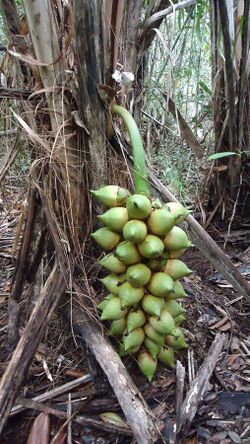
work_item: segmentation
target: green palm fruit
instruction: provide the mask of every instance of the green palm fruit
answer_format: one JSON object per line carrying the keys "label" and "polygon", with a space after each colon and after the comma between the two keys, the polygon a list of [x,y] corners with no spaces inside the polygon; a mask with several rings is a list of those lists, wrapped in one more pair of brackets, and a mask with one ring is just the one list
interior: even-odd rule
{"label": "green palm fruit", "polygon": [[188,248],[183,248],[185,249],[182,249],[174,251],[170,251],[169,256],[170,259],[177,259],[182,256],[183,256],[187,249]]}
{"label": "green palm fruit", "polygon": [[123,336],[123,340],[125,351],[126,351],[131,348],[141,346],[142,342],[143,343],[145,335],[143,329],[141,328],[137,328],[126,334]]}
{"label": "green palm fruit", "polygon": [[121,300],[117,297],[115,297],[110,300],[104,308],[102,313],[101,318],[102,321],[109,320],[117,320],[125,316],[127,312],[128,311],[121,306]]}
{"label": "green palm fruit", "polygon": [[136,288],[132,287],[130,283],[128,282],[124,282],[120,287],[119,292],[119,296],[121,300],[122,306],[128,308],[133,305],[137,304],[142,298],[144,294],[144,288],[142,287]]}
{"label": "green palm fruit", "polygon": [[191,247],[193,245],[192,244],[188,238],[188,237],[184,230],[177,226],[174,226],[166,235],[163,241],[164,244],[168,251],[174,252],[174,251]]}
{"label": "green palm fruit", "polygon": [[150,200],[145,196],[141,194],[134,194],[127,199],[126,204],[127,211],[130,218],[138,219],[142,220],[147,218],[151,212],[152,210],[152,206]]}
{"label": "green palm fruit", "polygon": [[169,210],[166,206],[165,206],[160,209],[156,209],[152,211],[149,217],[147,224],[149,229],[152,234],[162,236],[166,235],[174,226],[176,222],[176,217],[171,214]]}
{"label": "green palm fruit", "polygon": [[152,358],[152,357],[149,353],[145,351],[146,352],[141,352],[138,356],[138,363],[140,370],[148,380],[150,383],[152,380],[154,375],[157,368],[157,359]]}
{"label": "green palm fruit", "polygon": [[109,293],[97,306],[97,308],[101,311],[103,311],[108,302],[115,297],[115,294]]}
{"label": "green palm fruit", "polygon": [[98,244],[100,246],[104,249],[109,251],[114,249],[120,241],[121,237],[119,234],[111,230],[107,227],[104,227],[99,229],[93,233],[91,235]]}
{"label": "green palm fruit", "polygon": [[154,274],[153,275],[147,287],[150,293],[151,293],[155,296],[162,297],[166,297],[173,289],[173,279],[164,272],[158,272]]}
{"label": "green palm fruit", "polygon": [[154,271],[159,271],[163,270],[167,262],[168,258],[161,258],[157,259],[150,259],[146,261],[146,263],[151,270]]}
{"label": "green palm fruit", "polygon": [[138,249],[142,256],[148,259],[153,259],[157,258],[161,256],[164,250],[164,245],[162,241],[158,236],[152,235],[147,235],[144,241],[138,244]]}
{"label": "green palm fruit", "polygon": [[157,198],[153,200],[152,203],[152,208],[155,209],[159,209],[163,207],[163,205],[159,198]]}
{"label": "green palm fruit", "polygon": [[113,320],[110,326],[108,333],[109,336],[118,336],[123,334],[126,328],[126,318],[124,317],[117,320]]}
{"label": "green palm fruit", "polygon": [[151,315],[160,316],[160,314],[163,308],[164,308],[165,302],[163,298],[156,297],[152,295],[148,294],[146,296],[145,294],[142,300],[142,307],[145,312]]}
{"label": "green palm fruit", "polygon": [[162,334],[166,334],[170,333],[174,328],[175,330],[175,324],[174,319],[171,315],[167,310],[163,309],[161,313],[160,317],[154,316],[149,317],[149,321],[152,326],[158,333]]}
{"label": "green palm fruit", "polygon": [[116,206],[121,205],[125,204],[127,199],[131,194],[127,189],[120,187],[116,185],[108,185],[96,190],[90,190],[91,194],[100,202],[106,206],[111,207],[118,207]]}
{"label": "green palm fruit", "polygon": [[151,271],[146,265],[142,263],[137,263],[139,264],[132,265],[127,268],[126,274],[126,278],[129,283],[131,283],[132,286],[137,287],[141,287],[145,285],[150,281],[151,277]]}
{"label": "green palm fruit", "polygon": [[128,333],[137,328],[141,327],[145,324],[146,320],[146,317],[144,313],[141,309],[138,309],[134,311],[130,311],[127,317],[127,329]]}
{"label": "green palm fruit", "polygon": [[138,352],[140,350],[141,346],[141,345],[135,347],[131,347],[126,351],[125,352],[125,347],[123,342],[122,341],[119,345],[119,348],[118,353],[120,357],[124,357],[127,354],[134,354]]}
{"label": "green palm fruit", "polygon": [[173,367],[174,365],[174,351],[172,348],[165,346],[163,347],[162,347],[158,355],[158,357],[159,361],[160,361],[168,367]]}
{"label": "green palm fruit", "polygon": [[108,210],[104,213],[102,215],[98,215],[97,218],[106,226],[112,230],[116,232],[122,232],[123,230],[124,225],[128,222],[128,214],[126,208],[122,207],[116,207]]}
{"label": "green palm fruit", "polygon": [[116,295],[118,295],[119,291],[119,287],[125,280],[125,274],[123,274],[117,275],[113,273],[108,275],[103,278],[99,279],[105,286],[107,289],[107,290]]}
{"label": "green palm fruit", "polygon": [[135,220],[131,220],[124,225],[123,230],[123,236],[125,240],[128,240],[134,243],[142,242],[146,237],[147,235],[147,226],[143,221],[134,219]]}
{"label": "green palm fruit", "polygon": [[180,224],[179,223],[184,221],[186,218],[191,212],[185,208],[178,202],[168,202],[166,205],[171,213],[173,215],[177,217],[176,222],[176,224]]}
{"label": "green palm fruit", "polygon": [[175,329],[171,331],[171,334],[167,334],[165,338],[165,341],[167,345],[171,347],[175,350],[179,350],[181,349],[188,348],[188,346],[185,340],[185,338],[182,331],[179,327],[176,327]]}
{"label": "green palm fruit", "polygon": [[179,315],[174,318],[174,319],[176,327],[178,327],[182,322],[186,321],[186,316],[185,316],[182,314]]}
{"label": "green palm fruit", "polygon": [[173,290],[167,297],[168,300],[172,300],[182,298],[187,297],[187,294],[184,289],[181,283],[177,279],[175,282],[174,280]]}
{"label": "green palm fruit", "polygon": [[174,300],[170,300],[166,302],[164,308],[165,309],[171,314],[173,318],[175,318],[180,315],[181,315],[187,311],[176,301]]}
{"label": "green palm fruit", "polygon": [[125,352],[128,354],[134,354],[138,352],[140,350],[141,346],[142,345],[140,345],[136,347],[132,347],[128,348],[129,349]]}
{"label": "green palm fruit", "polygon": [[114,254],[115,253],[109,253],[109,254],[105,256],[100,260],[98,262],[99,264],[110,271],[114,273],[122,273],[126,271],[126,265],[121,262]]}
{"label": "green palm fruit", "polygon": [[116,250],[116,254],[119,259],[124,263],[128,265],[134,264],[140,262],[141,258],[137,248],[132,242],[128,241],[123,241],[117,246]]}
{"label": "green palm fruit", "polygon": [[158,342],[158,344],[153,341],[150,339],[146,337],[144,340],[144,343],[145,347],[153,358],[156,358],[158,354],[162,347]]}
{"label": "green palm fruit", "polygon": [[149,338],[153,341],[161,345],[162,346],[164,345],[165,337],[164,335],[160,334],[154,329],[150,323],[147,323],[144,327],[144,331],[147,337]]}
{"label": "green palm fruit", "polygon": [[172,277],[173,280],[177,280],[186,276],[190,275],[193,272],[187,266],[187,265],[180,260],[178,259],[169,259],[164,269],[164,274],[165,272],[168,276]]}

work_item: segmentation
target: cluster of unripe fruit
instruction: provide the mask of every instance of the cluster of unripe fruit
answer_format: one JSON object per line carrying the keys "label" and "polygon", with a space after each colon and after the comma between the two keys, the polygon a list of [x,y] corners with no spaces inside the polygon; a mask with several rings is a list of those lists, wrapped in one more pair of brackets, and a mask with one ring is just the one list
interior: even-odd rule
{"label": "cluster of unripe fruit", "polygon": [[184,315],[185,309],[176,301],[186,296],[184,289],[179,280],[192,272],[179,258],[191,244],[185,232],[176,225],[184,220],[189,213],[183,206],[178,203],[172,202],[162,205],[158,202],[153,202],[146,196],[142,194],[131,195],[128,190],[114,185],[109,185],[92,192],[95,198],[109,208],[106,212],[98,217],[104,226],[92,234],[96,242],[109,253],[98,262],[111,273],[101,280],[109,293],[98,305],[102,321],[110,321],[109,335],[121,337],[120,346],[120,353],[138,354],[137,359],[140,370],[151,381],[156,370],[158,361],[170,367],[174,365],[174,351],[187,347],[183,333],[179,325],[186,319]]}

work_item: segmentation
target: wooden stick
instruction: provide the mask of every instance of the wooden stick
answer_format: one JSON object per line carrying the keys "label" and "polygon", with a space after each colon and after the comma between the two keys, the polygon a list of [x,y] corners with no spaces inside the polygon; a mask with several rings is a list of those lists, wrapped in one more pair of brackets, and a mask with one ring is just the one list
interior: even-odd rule
{"label": "wooden stick", "polygon": [[182,2],[169,7],[158,12],[157,12],[147,19],[144,23],[142,32],[145,33],[151,29],[154,28],[159,19],[162,19],[176,11],[193,5],[197,3],[197,0],[186,0]]}
{"label": "wooden stick", "polygon": [[176,420],[177,428],[180,421],[181,409],[181,408],[183,401],[184,388],[185,380],[185,368],[178,359],[176,365],[176,398],[175,402]]}
{"label": "wooden stick", "polygon": [[208,352],[207,358],[204,361],[199,371],[197,376],[193,382],[190,388],[182,405],[180,415],[179,422],[177,425],[178,434],[183,426],[188,426],[192,421],[197,411],[198,405],[202,399],[207,390],[210,378],[212,374],[216,364],[219,356],[225,343],[227,338],[225,334],[220,334],[218,333],[215,338]]}
{"label": "wooden stick", "polygon": [[166,101],[168,111],[170,112],[176,121],[178,126],[179,126],[180,130],[182,136],[190,146],[193,152],[196,156],[198,159],[202,158],[204,154],[204,150],[202,146],[194,134],[192,130],[182,115],[172,99],[165,93],[162,94]]}
{"label": "wooden stick", "polygon": [[82,338],[90,348],[101,367],[105,373],[124,413],[138,444],[154,443],[159,437],[159,433],[157,422],[152,413],[148,408],[141,394],[135,385],[132,379],[128,373],[121,360],[111,345],[105,337],[99,325],[90,320],[81,308],[81,290],[77,287],[79,301],[77,306],[74,307],[72,315],[73,319],[73,327],[76,333]]}
{"label": "wooden stick", "polygon": [[[42,402],[47,401],[55,397],[69,392],[73,389],[79,386],[92,380],[92,376],[89,374],[87,374],[67,383],[46,392],[31,399],[34,401],[38,402]],[[25,410],[24,404],[23,401],[23,397],[19,404],[14,406],[10,412],[10,416],[13,416],[20,413]]]}
{"label": "wooden stick", "polygon": [[[128,427],[121,427],[117,425],[107,423],[91,418],[83,416],[75,416],[78,412],[74,412],[69,419],[84,427],[88,427],[99,430],[104,430],[110,433],[122,435],[126,435],[131,436],[133,431]],[[22,399],[23,406],[26,410],[28,408],[34,410],[40,411],[49,414],[51,414],[61,419],[68,419],[67,413],[36,401],[28,399]]]}
{"label": "wooden stick", "polygon": [[[195,244],[202,254],[222,275],[233,287],[241,295],[250,302],[250,285],[241,273],[236,268],[228,257],[197,221],[195,220],[193,216],[189,215],[186,219],[191,228],[195,238]],[[149,178],[156,189],[166,201],[178,201],[175,197],[156,177],[151,170],[149,172]]]}
{"label": "wooden stick", "polygon": [[47,325],[65,290],[67,280],[67,276],[61,272],[56,263],[46,282],[45,286],[42,288],[40,296],[27,324],[24,332],[13,354],[9,364],[1,380],[0,387],[0,434],[1,434],[17,395],[19,389],[21,385],[31,361],[42,339]]}
{"label": "wooden stick", "polygon": [[27,264],[27,260],[31,239],[36,209],[36,190],[34,187],[31,191],[28,202],[29,202],[28,214],[24,231],[22,239],[21,247],[19,250],[16,268],[13,279],[14,283],[10,294],[8,306],[8,312],[9,316],[8,321],[8,341],[10,350],[13,351],[18,341],[19,337],[19,325],[20,299],[22,294],[23,288],[26,278]]}

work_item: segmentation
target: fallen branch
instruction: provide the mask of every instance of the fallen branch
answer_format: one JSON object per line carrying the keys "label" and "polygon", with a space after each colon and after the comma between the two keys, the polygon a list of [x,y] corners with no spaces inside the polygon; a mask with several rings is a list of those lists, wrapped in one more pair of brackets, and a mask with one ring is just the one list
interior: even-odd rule
{"label": "fallen branch", "polygon": [[[202,254],[221,274],[233,287],[235,290],[247,300],[250,301],[250,285],[244,277],[233,264],[226,254],[221,249],[198,222],[194,218],[193,216],[189,215],[186,219],[192,230],[195,240],[195,244]],[[155,176],[152,171],[149,171],[149,177],[154,187],[161,195],[164,198],[168,201],[178,201],[175,197]]]}
{"label": "fallen branch", "polygon": [[80,306],[80,293],[79,288],[77,288],[79,300],[78,304],[73,309],[72,317],[73,319],[73,327],[75,331],[86,343],[90,348],[96,359],[107,377],[134,435],[138,444],[154,443],[159,437],[159,431],[157,422],[152,413],[148,408],[141,394],[135,385],[119,357],[105,337],[101,329],[97,323],[90,320]]}
{"label": "fallen branch", "polygon": [[[1,160],[0,177],[0,185],[1,183],[5,177],[10,167],[14,161],[18,153],[19,149],[20,137],[19,133],[18,133],[15,138],[14,142],[8,150]],[[3,136],[8,135],[7,131],[3,132],[0,132],[0,137]],[[16,130],[8,130],[11,131],[15,131],[16,134]]]}
{"label": "fallen branch", "polygon": [[67,276],[60,271],[59,267],[55,265],[46,282],[42,290],[36,305],[32,313],[22,336],[14,352],[7,368],[1,380],[0,387],[0,435],[9,416],[12,407],[15,401],[18,392],[28,369],[31,361],[43,337],[47,325],[65,290]]}
{"label": "fallen branch", "polygon": [[15,272],[13,278],[13,286],[10,295],[8,305],[8,341],[10,350],[13,351],[18,341],[19,337],[19,333],[20,321],[19,317],[20,307],[20,300],[22,293],[26,277],[27,265],[27,261],[31,239],[34,222],[36,207],[36,190],[34,187],[31,191],[30,195],[28,213],[21,246],[19,250],[16,266]]}
{"label": "fallen branch", "polygon": [[179,433],[182,427],[187,426],[191,423],[197,411],[199,403],[203,398],[207,390],[210,378],[212,374],[216,364],[219,356],[225,343],[227,338],[225,334],[217,334],[208,352],[207,358],[204,361],[199,371],[197,376],[191,385],[190,389],[187,394],[181,408],[179,422],[177,425],[177,432]]}
{"label": "fallen branch", "polygon": [[14,129],[9,129],[1,131],[0,132],[0,137],[8,137],[6,136],[16,135],[18,131],[19,130],[12,128]]}
{"label": "fallen branch", "polygon": [[[83,416],[76,416],[77,412],[74,412],[71,416],[72,420],[83,427],[94,428],[92,429],[102,430],[114,434],[131,436],[133,431],[128,427],[121,427],[117,425],[109,423],[106,423],[102,421],[87,417]],[[23,399],[22,401],[24,408],[28,408],[34,410],[46,413],[47,414],[51,414],[61,419],[68,419],[68,415],[67,413],[36,401],[28,399]]]}
{"label": "fallen branch", "polygon": [[168,107],[168,109],[176,121],[180,129],[181,134],[182,136],[190,146],[197,158],[202,158],[203,156],[203,148],[184,118],[176,106],[174,102],[167,94],[163,93],[163,96],[166,100]]}
{"label": "fallen branch", "polygon": [[[42,402],[50,400],[60,395],[67,393],[83,384],[88,382],[92,380],[92,376],[89,374],[87,374],[67,383],[46,392],[33,398],[32,397],[32,401],[37,402]],[[24,406],[24,402],[25,398],[21,398],[23,399],[18,399],[19,404],[14,406],[10,412],[10,416],[14,416],[24,411],[27,408]]]}
{"label": "fallen branch", "polygon": [[18,99],[20,100],[24,99],[28,99],[29,97],[34,91],[30,90],[13,88],[9,88],[1,86],[0,87],[0,99]]}
{"label": "fallen branch", "polygon": [[157,12],[147,19],[144,24],[143,29],[143,34],[147,32],[151,29],[154,28],[159,20],[164,18],[178,10],[191,6],[197,3],[197,0],[186,0],[182,2],[181,2],[162,10],[162,11]]}
{"label": "fallen branch", "polygon": [[179,422],[180,424],[181,408],[181,407],[183,403],[184,390],[185,380],[185,367],[180,363],[182,362],[178,361],[176,363],[176,398],[175,403],[176,419],[177,429],[178,427]]}

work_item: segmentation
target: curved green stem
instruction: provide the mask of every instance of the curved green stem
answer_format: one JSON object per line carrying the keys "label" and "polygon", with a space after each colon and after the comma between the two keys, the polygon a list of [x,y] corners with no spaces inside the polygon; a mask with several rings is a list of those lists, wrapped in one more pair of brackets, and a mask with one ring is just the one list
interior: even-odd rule
{"label": "curved green stem", "polygon": [[145,156],[142,139],[138,128],[134,119],[128,110],[122,107],[115,104],[111,108],[112,112],[120,116],[123,120],[125,124],[129,134],[132,147],[133,151],[134,167],[134,177],[135,189],[137,193],[143,194],[149,197],[150,193],[148,181],[146,161]]}

